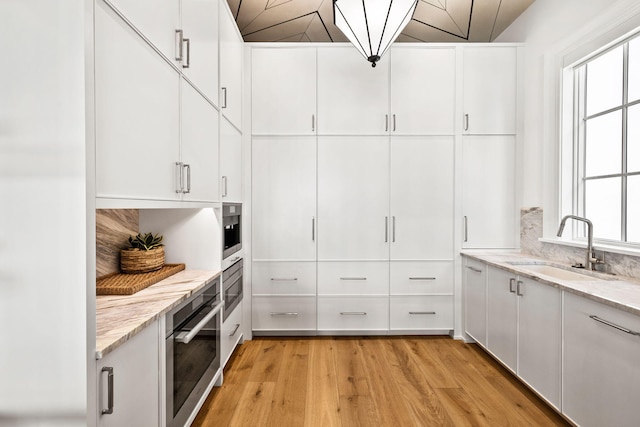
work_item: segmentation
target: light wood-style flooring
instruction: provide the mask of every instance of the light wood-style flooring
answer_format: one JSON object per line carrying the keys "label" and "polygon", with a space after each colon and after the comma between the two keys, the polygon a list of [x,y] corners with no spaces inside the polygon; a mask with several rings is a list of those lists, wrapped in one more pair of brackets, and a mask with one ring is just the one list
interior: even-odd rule
{"label": "light wood-style flooring", "polygon": [[417,426],[544,426],[569,425],[501,366],[476,346],[446,337],[341,337],[279,338],[257,338],[240,346],[225,369],[223,386],[213,390],[192,426],[279,426],[339,426],[394,427]]}

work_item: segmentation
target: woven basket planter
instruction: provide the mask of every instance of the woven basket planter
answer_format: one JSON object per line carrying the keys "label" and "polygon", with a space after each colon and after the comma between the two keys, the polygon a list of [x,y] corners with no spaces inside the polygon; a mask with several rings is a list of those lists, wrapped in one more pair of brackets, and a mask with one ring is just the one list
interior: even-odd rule
{"label": "woven basket planter", "polygon": [[144,273],[161,269],[163,267],[165,260],[164,247],[161,246],[148,251],[137,249],[122,249],[120,252],[120,267],[122,272],[130,274],[135,273]]}

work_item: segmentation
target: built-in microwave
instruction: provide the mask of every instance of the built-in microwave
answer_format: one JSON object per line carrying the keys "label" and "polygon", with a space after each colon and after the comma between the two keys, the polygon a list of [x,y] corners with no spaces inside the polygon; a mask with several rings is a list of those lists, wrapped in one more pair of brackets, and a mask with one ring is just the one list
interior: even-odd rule
{"label": "built-in microwave", "polygon": [[238,203],[223,203],[223,260],[242,249],[242,234],[241,230],[242,224],[242,204]]}

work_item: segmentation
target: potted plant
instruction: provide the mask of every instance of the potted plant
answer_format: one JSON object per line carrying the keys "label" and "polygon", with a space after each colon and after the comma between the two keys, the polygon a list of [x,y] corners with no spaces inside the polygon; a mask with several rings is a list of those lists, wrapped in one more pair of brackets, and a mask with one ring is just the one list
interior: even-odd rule
{"label": "potted plant", "polygon": [[144,273],[162,269],[165,259],[163,240],[163,236],[151,233],[141,234],[140,233],[135,236],[130,236],[128,240],[129,247],[120,250],[120,265],[122,273]]}

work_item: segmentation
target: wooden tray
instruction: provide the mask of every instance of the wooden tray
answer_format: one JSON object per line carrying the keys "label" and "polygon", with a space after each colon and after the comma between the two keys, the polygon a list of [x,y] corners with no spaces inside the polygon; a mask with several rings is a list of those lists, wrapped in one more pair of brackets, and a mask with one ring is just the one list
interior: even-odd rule
{"label": "wooden tray", "polygon": [[96,279],[96,295],[131,295],[152,285],[185,269],[185,264],[166,264],[159,270],[147,273],[133,274],[113,273],[100,277]]}

